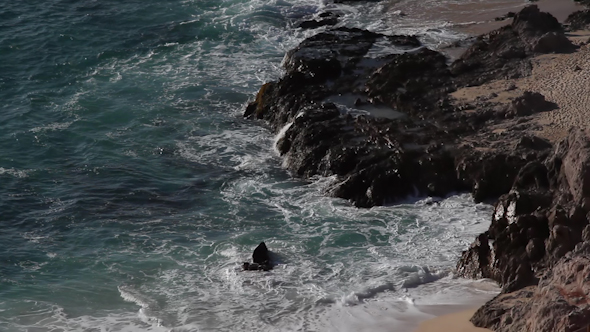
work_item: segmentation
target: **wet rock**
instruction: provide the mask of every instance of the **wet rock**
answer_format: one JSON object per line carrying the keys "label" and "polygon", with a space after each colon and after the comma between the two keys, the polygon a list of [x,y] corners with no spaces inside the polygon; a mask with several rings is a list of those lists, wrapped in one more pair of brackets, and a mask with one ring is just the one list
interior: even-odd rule
{"label": "wet rock", "polygon": [[[478,63],[479,72],[470,70],[453,72],[454,65],[449,66],[445,56],[421,46],[415,37],[383,35],[359,29],[339,28],[326,31],[309,38],[287,53],[284,63],[286,74],[278,81],[265,84],[246,109],[244,116],[265,120],[272,130],[281,133],[277,145],[287,169],[294,175],[305,178],[337,175],[327,190],[327,194],[347,199],[359,207],[389,204],[413,195],[444,196],[457,191],[471,191],[477,201],[495,199],[509,191],[522,168],[531,161],[545,159],[551,145],[539,138],[518,136],[515,131],[509,138],[493,132],[488,126],[506,120],[506,111],[497,111],[492,104],[482,102],[463,108],[456,108],[449,98],[449,93],[461,87],[475,83],[472,77],[502,78],[511,65],[497,60],[498,51],[518,63],[531,52],[530,47],[519,35],[540,36],[530,26],[541,25],[544,32],[549,29],[533,19],[538,13],[533,10],[530,18],[523,13],[511,33],[501,30],[485,38],[462,58],[467,65]],[[542,96],[530,93],[515,101],[514,112],[521,115],[547,110],[547,103]],[[520,181],[542,186],[547,177],[537,174],[549,171],[536,167],[520,177]],[[370,51],[382,48],[385,44],[404,52],[388,55],[377,55]],[[532,201],[540,195],[522,195],[518,206],[537,206]],[[494,72],[495,65],[504,66]],[[349,98],[350,102],[342,102],[341,98]],[[477,147],[464,142],[476,142]]]}
{"label": "wet rock", "polygon": [[298,27],[304,29],[314,29],[319,27],[336,25],[338,22],[339,15],[335,13],[331,12],[323,12],[318,15],[319,19],[313,19],[304,21],[299,23]]}
{"label": "wet rock", "polygon": [[255,249],[252,256],[253,262],[259,264],[269,264],[270,260],[269,252],[264,242],[261,242]]}
{"label": "wet rock", "polygon": [[252,256],[253,263],[248,262],[244,262],[242,266],[243,270],[250,271],[256,271],[260,270],[267,271],[271,270],[273,268],[273,264],[270,257],[269,251],[264,242],[262,242],[254,249]]}
{"label": "wet rock", "polygon": [[[579,278],[587,278],[577,274],[590,258],[590,248],[586,243],[590,238],[587,204],[590,194],[587,190],[590,140],[588,133],[578,129],[572,129],[567,138],[555,147],[544,162],[533,161],[526,165],[517,176],[510,193],[502,197],[497,205],[490,228],[486,234],[490,241],[490,256],[495,258],[492,264],[483,265],[464,254],[460,262],[458,272],[465,276],[479,275],[497,280],[503,287],[502,294],[482,307],[472,319],[475,325],[499,331],[555,331],[574,331],[578,328],[590,324],[587,300],[580,300],[578,296],[571,297],[564,291]],[[470,250],[481,243],[480,236],[476,240]],[[571,320],[562,316],[566,311],[570,312]],[[568,302],[568,306],[559,304]]]}
{"label": "wet rock", "polygon": [[489,245],[489,239],[486,233],[479,235],[468,250],[464,251],[457,267],[457,271],[458,275],[468,278],[478,279],[481,278],[488,278],[496,273],[495,272],[492,265],[493,261],[492,252]]}

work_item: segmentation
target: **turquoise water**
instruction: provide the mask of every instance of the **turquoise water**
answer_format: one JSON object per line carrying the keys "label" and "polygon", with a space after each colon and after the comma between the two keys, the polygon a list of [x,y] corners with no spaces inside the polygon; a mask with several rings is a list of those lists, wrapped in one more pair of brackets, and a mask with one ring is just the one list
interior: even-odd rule
{"label": "turquoise water", "polygon": [[[359,210],[340,200],[325,197],[322,192],[331,178],[308,182],[290,178],[273,149],[273,135],[263,126],[240,118],[245,105],[263,82],[280,77],[284,52],[315,31],[302,32],[293,28],[299,18],[332,8],[343,12],[343,22],[392,33],[392,18],[384,15],[383,6],[333,6],[320,1],[195,0],[147,1],[36,0],[0,3],[0,292],[0,331],[9,331],[306,331],[351,330],[354,324],[372,325],[362,314],[352,319],[350,312],[390,309],[381,316],[394,317],[392,325],[417,302],[453,287],[466,294],[475,287],[469,282],[451,279],[450,273],[459,253],[487,224],[491,207],[473,204],[467,195],[454,196],[438,204],[429,205],[430,199],[414,200],[398,206]],[[279,266],[271,273],[241,273],[240,264],[262,240],[278,255]],[[446,29],[423,33],[424,42],[435,44],[461,38]],[[401,31],[429,31],[427,27],[404,20]],[[442,285],[423,289],[418,286],[430,282]]]}

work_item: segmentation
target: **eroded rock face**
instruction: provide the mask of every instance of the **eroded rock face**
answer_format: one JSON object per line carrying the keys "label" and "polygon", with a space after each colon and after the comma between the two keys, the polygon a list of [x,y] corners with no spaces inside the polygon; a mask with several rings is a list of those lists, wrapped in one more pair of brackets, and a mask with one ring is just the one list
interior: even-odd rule
{"label": "eroded rock face", "polygon": [[451,67],[451,71],[456,75],[463,85],[479,85],[497,78],[517,78],[529,75],[532,68],[528,58],[535,53],[563,53],[575,51],[576,47],[563,34],[564,29],[554,17],[547,13],[540,12],[536,5],[526,7],[516,14],[511,24],[479,37],[476,41]]}
{"label": "eroded rock face", "polygon": [[566,18],[566,23],[569,24],[569,30],[582,30],[587,28],[590,24],[590,9],[585,9],[587,10],[578,11],[569,15],[567,19]]}
{"label": "eroded rock face", "polygon": [[[244,116],[265,120],[276,133],[283,129],[277,148],[284,157],[286,167],[295,175],[303,177],[338,175],[328,191],[331,195],[348,199],[360,207],[388,204],[412,195],[429,195],[444,196],[451,192],[471,190],[477,201],[496,198],[509,190],[520,169],[529,162],[543,157],[550,146],[521,140],[517,135],[503,136],[493,133],[490,126],[504,123],[514,117],[524,117],[549,109],[543,95],[530,93],[515,101],[512,109],[496,112],[491,105],[478,106],[473,109],[463,109],[450,102],[449,93],[460,87],[473,83],[472,73],[452,72],[457,65],[449,66],[444,54],[423,47],[414,36],[387,36],[359,29],[339,28],[318,34],[305,40],[297,47],[287,53],[284,63],[286,73],[280,81],[264,84],[254,101],[248,105]],[[534,6],[520,13],[513,30],[531,38],[549,31],[562,31],[554,26],[553,18],[538,11]],[[486,63],[481,69],[489,72],[486,79],[503,78],[505,68],[519,66],[531,52],[520,37],[507,39],[499,36],[495,43],[504,47],[520,47],[525,50],[523,55],[508,61]],[[476,45],[461,58],[460,62],[477,63],[483,55]],[[373,51],[386,45],[399,51],[385,56]],[[527,124],[513,124],[520,128]]]}
{"label": "eroded rock face", "polygon": [[590,243],[586,242],[579,244],[574,251],[567,254],[556,262],[553,268],[544,272],[537,286],[529,286],[510,293],[499,295],[477,311],[471,320],[476,326],[489,328],[497,332],[513,332],[528,331],[551,332],[557,331],[574,332],[584,329],[590,325],[590,284],[588,279],[590,274]]}
{"label": "eroded rock face", "polygon": [[[578,290],[576,282],[588,277],[588,273],[578,269],[578,264],[587,264],[590,257],[590,244],[581,242],[590,239],[590,229],[588,217],[590,197],[588,188],[590,173],[590,134],[579,129],[572,129],[566,139],[557,145],[544,161],[532,161],[521,169],[510,192],[502,196],[496,206],[489,230],[478,237],[469,249],[464,252],[457,268],[459,274],[466,277],[481,277],[492,278],[503,286],[502,294],[482,307],[472,320],[478,326],[490,328],[496,331],[574,331],[590,323],[590,316],[585,297],[590,290],[579,288],[584,300],[572,300],[568,294]],[[578,243],[581,247],[572,252]]]}
{"label": "eroded rock face", "polygon": [[[538,53],[569,52],[576,48],[563,36],[563,29],[552,16],[540,12],[536,6],[529,6],[516,15],[512,24],[481,37],[454,63],[449,65],[443,54],[423,47],[415,37],[383,35],[363,30],[343,28],[330,30],[307,39],[285,57],[285,74],[280,80],[263,85],[244,115],[249,118],[263,120],[274,132],[279,133],[277,148],[285,161],[285,166],[293,175],[306,178],[335,175],[335,180],[327,190],[331,195],[347,199],[360,208],[388,204],[412,195],[444,196],[452,192],[471,190],[476,201],[498,199],[490,227],[463,254],[457,268],[458,274],[466,277],[495,279],[502,287],[502,294],[482,308],[473,318],[476,325],[507,331],[543,331],[534,320],[548,324],[549,317],[572,310],[568,318],[555,320],[546,331],[567,330],[583,323],[588,311],[583,301],[573,303],[572,297],[560,291],[569,287],[561,273],[571,267],[564,257],[574,258],[572,251],[577,244],[590,238],[590,139],[588,133],[573,129],[565,140],[556,146],[534,134],[537,128],[528,121],[539,112],[549,112],[559,106],[546,101],[541,94],[526,91],[506,106],[481,99],[473,104],[458,105],[449,94],[455,90],[493,80],[528,75],[531,68],[530,57]],[[546,309],[533,308],[532,299],[558,299],[558,292],[564,298],[554,305],[547,304]],[[398,50],[391,55],[377,55],[384,46]],[[563,284],[565,288],[554,288],[550,283]]]}

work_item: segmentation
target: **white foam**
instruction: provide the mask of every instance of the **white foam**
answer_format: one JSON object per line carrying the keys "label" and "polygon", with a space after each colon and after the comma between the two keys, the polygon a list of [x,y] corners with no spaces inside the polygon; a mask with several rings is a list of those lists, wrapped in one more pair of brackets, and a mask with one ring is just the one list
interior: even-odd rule
{"label": "white foam", "polygon": [[289,122],[284,126],[281,129],[275,137],[273,143],[273,148],[275,152],[279,155],[280,155],[280,152],[277,147],[278,142],[285,137],[286,132],[288,131],[293,124],[293,122]]}
{"label": "white foam", "polygon": [[8,168],[0,167],[0,175],[6,174],[14,177],[21,178],[25,178],[29,176],[29,173],[33,170],[21,170],[14,168]]}

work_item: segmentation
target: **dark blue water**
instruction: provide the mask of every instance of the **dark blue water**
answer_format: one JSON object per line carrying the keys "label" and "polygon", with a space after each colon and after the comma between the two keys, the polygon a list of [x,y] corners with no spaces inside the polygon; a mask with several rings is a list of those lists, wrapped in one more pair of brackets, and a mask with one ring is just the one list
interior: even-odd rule
{"label": "dark blue water", "polygon": [[[280,77],[284,52],[312,33],[293,28],[300,18],[331,8],[343,12],[343,22],[390,33],[396,18],[385,15],[385,5],[336,6],[313,0],[276,1],[240,0],[153,1],[33,0],[0,3],[0,331],[9,331],[285,331],[355,330],[354,324],[371,325],[370,310],[382,310],[382,318],[396,322],[422,298],[431,298],[448,287],[464,293],[477,292],[471,283],[451,279],[450,272],[459,253],[487,224],[490,207],[473,204],[467,195],[455,196],[438,205],[428,205],[428,199],[392,207],[357,210],[344,201],[323,196],[329,178],[306,182],[289,177],[273,149],[274,136],[261,125],[241,119],[241,112],[263,82]],[[263,239],[280,257],[280,265],[272,273],[241,273],[240,264]],[[422,37],[433,44],[462,37],[440,28]],[[403,31],[428,31],[428,27],[404,20]],[[442,285],[408,293],[408,289],[436,280]]]}

